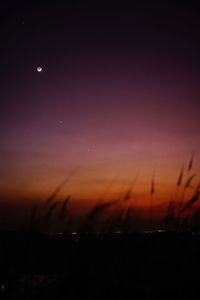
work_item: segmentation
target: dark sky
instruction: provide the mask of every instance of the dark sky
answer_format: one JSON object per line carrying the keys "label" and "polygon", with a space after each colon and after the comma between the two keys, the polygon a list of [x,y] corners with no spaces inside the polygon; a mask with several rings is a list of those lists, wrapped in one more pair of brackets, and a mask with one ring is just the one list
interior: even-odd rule
{"label": "dark sky", "polygon": [[[39,4],[29,1],[25,3],[8,1],[0,6],[0,34],[1,38],[0,49],[1,104],[0,117],[0,151],[1,199],[24,197],[34,199],[49,194],[74,168],[78,168],[77,174],[68,188],[75,196],[80,197],[99,195],[108,181],[116,175],[118,179],[112,192],[120,192],[122,183],[128,183],[139,172],[138,189],[143,200],[148,192],[152,174],[155,170],[160,194],[158,198],[162,200],[169,195],[169,186],[175,182],[180,168],[188,159],[194,150],[196,167],[199,171],[198,159],[200,150],[199,132],[200,128],[199,114],[200,108],[199,66],[200,40],[200,10],[191,3],[167,4],[163,1],[156,3],[151,1],[145,2],[141,1],[130,7],[115,4],[109,7],[101,4],[94,6],[87,4],[61,4],[57,1],[53,4],[46,2]],[[42,67],[42,72],[37,72],[38,66]]]}

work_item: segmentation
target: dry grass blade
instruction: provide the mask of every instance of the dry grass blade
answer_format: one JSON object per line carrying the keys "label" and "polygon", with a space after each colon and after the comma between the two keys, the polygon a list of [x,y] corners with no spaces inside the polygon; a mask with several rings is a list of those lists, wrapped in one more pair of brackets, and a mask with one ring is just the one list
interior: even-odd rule
{"label": "dry grass blade", "polygon": [[108,202],[100,204],[97,204],[88,215],[87,219],[91,221],[92,220],[94,219],[101,214],[103,213],[101,212],[105,212],[104,211],[115,203],[115,201],[111,201],[113,202]]}
{"label": "dry grass blade", "polygon": [[190,176],[187,180],[184,187],[185,189],[189,188],[192,181],[196,176],[196,174],[194,174]]}
{"label": "dry grass blade", "polygon": [[200,183],[197,184],[199,185],[197,185],[195,190],[197,193],[200,189]]}
{"label": "dry grass blade", "polygon": [[152,197],[155,193],[155,181],[154,176],[153,176],[151,184],[150,194]]}
{"label": "dry grass blade", "polygon": [[65,180],[59,185],[47,199],[45,202],[45,206],[46,206],[54,200],[57,195],[61,190],[69,181],[71,178],[76,172],[76,170],[73,170]]}
{"label": "dry grass blade", "polygon": [[122,228],[123,232],[128,232],[130,228],[128,227],[130,227],[129,224],[130,218],[132,211],[132,207],[130,206],[127,210],[124,217]]}
{"label": "dry grass blade", "polygon": [[105,197],[108,193],[115,182],[116,182],[118,175],[117,175],[109,182],[107,183],[109,184],[107,184],[105,189],[102,194],[99,198],[98,203],[100,203]]}
{"label": "dry grass blade", "polygon": [[177,187],[179,187],[181,185],[184,173],[184,166],[183,166],[180,172],[177,182]]}
{"label": "dry grass blade", "polygon": [[134,180],[131,182],[129,187],[124,196],[122,200],[127,201],[131,199],[132,195],[133,188],[136,182],[137,178],[137,175]]}
{"label": "dry grass blade", "polygon": [[123,200],[126,201],[130,200],[131,199],[132,191],[131,189],[127,191],[124,196]]}
{"label": "dry grass blade", "polygon": [[191,208],[199,199],[200,195],[200,191],[196,191],[192,197],[185,205],[182,209],[182,212],[186,211],[186,210]]}
{"label": "dry grass blade", "polygon": [[46,221],[47,220],[50,220],[55,209],[59,203],[58,201],[57,201],[53,203],[49,208],[45,216]]}
{"label": "dry grass blade", "polygon": [[192,169],[194,160],[194,153],[192,153],[190,160],[188,164],[188,171],[189,173]]}
{"label": "dry grass blade", "polygon": [[149,219],[149,224],[150,228],[152,225],[153,209],[152,205],[153,203],[152,204],[153,200],[153,197],[155,193],[155,180],[154,175],[153,175],[151,183],[150,192],[150,204]]}
{"label": "dry grass blade", "polygon": [[71,197],[70,194],[64,201],[60,209],[58,216],[59,219],[62,220],[66,218],[68,213],[67,212],[68,204]]}
{"label": "dry grass blade", "polygon": [[82,227],[83,231],[87,232],[95,228],[92,228],[95,222],[102,213],[111,206],[117,202],[113,201],[112,202],[108,202],[95,205],[95,206],[88,214],[86,218]]}

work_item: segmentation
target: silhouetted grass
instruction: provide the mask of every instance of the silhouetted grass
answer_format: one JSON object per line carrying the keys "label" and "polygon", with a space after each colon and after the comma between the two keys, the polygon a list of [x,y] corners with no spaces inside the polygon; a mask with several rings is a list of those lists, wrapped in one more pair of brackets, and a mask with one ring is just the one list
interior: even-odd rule
{"label": "silhouetted grass", "polygon": [[104,212],[106,210],[117,202],[113,201],[111,202],[99,203],[95,205],[93,209],[90,211],[86,217],[81,229],[81,231],[85,232],[89,232],[93,231],[95,224],[98,219]]}
{"label": "silhouetted grass", "polygon": [[[133,232],[135,229],[133,225],[134,221],[142,224],[142,222],[148,224],[149,229],[156,228],[155,217],[157,216],[153,216],[154,206],[153,199],[156,193],[155,182],[155,175],[153,175],[151,181],[149,192],[150,201],[149,204],[149,220],[137,215],[137,210],[134,210],[134,202],[133,189],[137,177],[131,182],[123,194],[116,200],[105,200],[105,198],[109,198],[108,193],[116,181],[117,176],[109,182],[96,204],[85,217],[79,228],[79,232],[88,232],[86,233],[96,232],[100,223],[103,232]],[[159,226],[166,230],[185,230],[199,228],[198,219],[200,223],[200,213],[198,206],[200,195],[200,183],[198,183],[195,188],[193,182],[197,176],[195,173],[191,174],[194,164],[194,155],[193,153],[188,163],[187,174],[184,169],[184,164],[181,168],[175,183],[175,193],[166,205],[166,213],[162,221]],[[75,172],[74,170],[54,191],[41,206],[33,206],[29,223],[29,230],[43,230],[47,231],[55,226],[62,232],[69,233],[73,231],[75,223],[70,215],[69,203],[74,202],[69,194],[63,201],[61,201],[56,199],[59,193]],[[187,199],[185,199],[187,195],[193,188],[193,194]],[[140,230],[138,225],[136,230]],[[157,181],[159,182],[159,177]]]}

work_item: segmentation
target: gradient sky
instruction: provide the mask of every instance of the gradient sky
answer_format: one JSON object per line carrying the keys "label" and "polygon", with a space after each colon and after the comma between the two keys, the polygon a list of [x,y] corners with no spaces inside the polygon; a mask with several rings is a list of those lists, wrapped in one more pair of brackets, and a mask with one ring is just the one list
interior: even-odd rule
{"label": "gradient sky", "polygon": [[[137,175],[136,192],[142,206],[147,203],[152,174],[156,176],[157,203],[164,202],[174,188],[181,166],[188,161],[193,151],[195,152],[195,172],[199,172],[200,141],[199,137],[200,123],[199,114],[200,110],[199,61],[200,46],[199,41],[200,18],[198,9],[192,5],[174,4],[143,3],[130,8],[117,6],[109,7],[74,4],[35,4],[31,2],[27,4],[1,4],[1,40],[0,53],[1,99],[0,122],[0,197],[3,202],[14,200],[24,204],[47,197],[55,188],[72,170],[77,169],[76,173],[61,194],[71,193],[74,197],[82,199],[99,197],[106,188],[107,184],[115,178],[110,194],[117,194],[124,190]],[[44,69],[41,73],[37,72],[38,65]]]}

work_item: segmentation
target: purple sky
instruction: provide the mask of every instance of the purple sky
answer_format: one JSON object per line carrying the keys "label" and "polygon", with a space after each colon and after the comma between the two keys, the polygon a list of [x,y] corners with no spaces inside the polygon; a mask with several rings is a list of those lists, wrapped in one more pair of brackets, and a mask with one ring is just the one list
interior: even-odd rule
{"label": "purple sky", "polygon": [[[3,8],[1,57],[2,65],[0,72],[2,80],[0,120],[1,129],[0,136],[1,140],[0,149],[1,198],[45,198],[74,168],[78,168],[77,174],[67,188],[77,197],[99,196],[108,181],[117,176],[117,180],[113,192],[120,192],[122,182],[129,183],[139,172],[138,190],[143,195],[148,192],[153,172],[156,171],[160,194],[159,200],[163,200],[169,193],[169,186],[175,182],[181,166],[186,163],[194,150],[195,154],[195,171],[199,171],[198,161],[200,150],[199,131],[200,127],[199,114],[200,109],[199,66],[199,16],[194,7],[173,5],[153,6],[149,4],[138,6],[131,10],[122,10],[118,7],[109,10],[63,5],[50,6],[23,5],[13,6],[9,4]],[[41,73],[36,72],[39,65],[44,69]]]}

